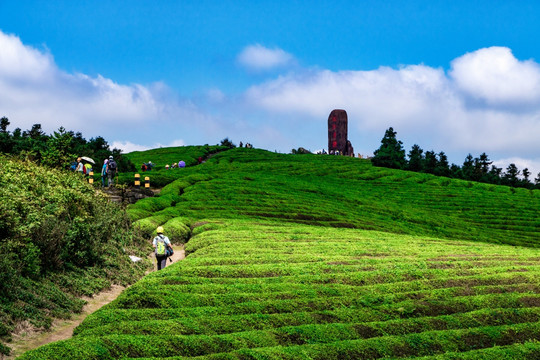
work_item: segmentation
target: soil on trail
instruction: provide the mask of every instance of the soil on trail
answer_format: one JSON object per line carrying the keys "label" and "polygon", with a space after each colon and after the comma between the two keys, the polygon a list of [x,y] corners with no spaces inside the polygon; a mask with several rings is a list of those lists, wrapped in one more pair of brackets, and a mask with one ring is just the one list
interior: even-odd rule
{"label": "soil on trail", "polygon": [[[80,314],[75,314],[70,320],[63,320],[55,319],[50,329],[44,332],[37,330],[28,323],[21,324],[14,334],[12,335],[13,341],[7,344],[12,350],[10,356],[2,356],[0,353],[0,360],[11,360],[21,355],[25,352],[47,344],[53,342],[68,339],[73,336],[73,331],[87,316],[116,299],[121,294],[125,287],[118,285],[114,285],[109,289],[91,297],[83,297],[87,302]],[[185,256],[184,245],[173,245],[174,253],[172,257],[172,263],[182,260]],[[154,266],[154,271],[158,269],[153,253],[151,256]],[[167,266],[171,264],[168,259]]]}

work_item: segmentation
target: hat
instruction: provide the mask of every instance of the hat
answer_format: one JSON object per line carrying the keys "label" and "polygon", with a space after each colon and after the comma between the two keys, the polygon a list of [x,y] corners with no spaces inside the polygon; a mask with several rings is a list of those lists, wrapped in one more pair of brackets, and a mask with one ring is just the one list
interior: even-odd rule
{"label": "hat", "polygon": [[164,231],[163,227],[161,226],[159,226],[156,231],[159,235],[161,232],[161,235]]}
{"label": "hat", "polygon": [[113,156],[111,155],[110,154],[109,159],[113,159]]}

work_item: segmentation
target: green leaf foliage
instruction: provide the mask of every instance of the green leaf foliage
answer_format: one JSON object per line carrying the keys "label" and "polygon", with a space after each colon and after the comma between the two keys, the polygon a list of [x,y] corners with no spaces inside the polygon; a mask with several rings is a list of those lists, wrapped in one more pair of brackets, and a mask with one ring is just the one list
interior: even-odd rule
{"label": "green leaf foliage", "polygon": [[185,260],[149,275],[128,289],[106,308],[91,315],[77,328],[73,339],[43,347],[24,355],[22,359],[43,356],[60,358],[69,354],[75,359],[101,354],[108,358],[180,358],[197,356],[210,359],[255,357],[298,359],[308,354],[310,358],[324,359],[441,356],[447,353],[470,354],[479,351],[496,350],[525,359],[539,349],[534,342],[540,340],[539,249],[506,246],[352,229],[342,229],[270,222],[229,220],[192,237],[186,245],[188,256]]}
{"label": "green leaf foliage", "polygon": [[16,323],[28,320],[38,327],[48,328],[54,316],[69,317],[70,313],[82,310],[82,302],[74,297],[84,294],[89,295],[110,286],[112,282],[127,284],[132,282],[144,272],[145,265],[133,265],[125,252],[142,255],[141,249],[143,245],[132,229],[125,213],[98,193],[77,174],[66,172],[13,159],[6,156],[0,156],[0,274],[0,317],[2,321],[0,336],[8,335]]}
{"label": "green leaf foliage", "polygon": [[149,274],[123,292],[114,302],[87,317],[69,340],[47,345],[25,354],[20,358],[125,359],[370,359],[412,358],[455,359],[497,358],[532,359],[540,352],[540,293],[539,192],[471,182],[372,166],[368,160],[308,154],[284,155],[254,149],[236,148],[215,154],[203,164],[182,169],[158,196],[139,201],[127,210],[147,238],[152,236],[157,226],[163,226],[173,242],[185,242],[186,259]]}

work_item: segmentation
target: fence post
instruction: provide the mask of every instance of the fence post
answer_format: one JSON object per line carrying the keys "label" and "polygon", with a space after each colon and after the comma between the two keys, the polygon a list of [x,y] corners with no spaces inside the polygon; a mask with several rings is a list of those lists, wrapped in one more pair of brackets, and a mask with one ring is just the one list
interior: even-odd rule
{"label": "fence post", "polygon": [[135,179],[134,184],[136,189],[139,189],[140,187],[140,174],[136,174],[134,175]]}
{"label": "fence post", "polygon": [[145,177],[145,189],[149,189],[150,187],[150,179],[147,175],[147,177]]}

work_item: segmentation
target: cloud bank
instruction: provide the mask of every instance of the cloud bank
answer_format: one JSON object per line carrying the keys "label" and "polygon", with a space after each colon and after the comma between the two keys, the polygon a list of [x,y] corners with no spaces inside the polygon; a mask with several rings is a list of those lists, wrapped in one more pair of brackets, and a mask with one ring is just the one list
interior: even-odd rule
{"label": "cloud bank", "polygon": [[349,136],[358,152],[369,154],[378,147],[385,130],[392,125],[408,151],[415,142],[426,150],[445,151],[453,162],[460,164],[469,152],[476,156],[483,152],[488,153],[498,166],[505,168],[504,161],[512,161],[521,168],[528,167],[536,177],[540,169],[540,66],[533,60],[519,60],[506,47],[489,47],[470,52],[450,61],[449,71],[420,64],[402,66],[397,68],[383,67],[369,71],[331,71],[326,69],[289,67],[295,63],[294,56],[278,48],[271,49],[258,45],[248,46],[237,56],[237,61],[249,71],[263,71],[285,69],[287,73],[250,86],[240,96],[227,94],[218,88],[211,89],[203,100],[198,94],[184,99],[163,82],[148,84],[121,84],[105,77],[66,72],[56,66],[52,53],[22,44],[20,38],[0,32],[0,116],[7,116],[14,127],[26,129],[39,122],[47,133],[64,126],[67,130],[81,131],[85,137],[103,136],[115,147],[130,151],[162,146],[214,143],[227,136],[236,141],[252,142],[257,147],[287,152],[300,146],[315,150],[326,146],[326,119],[333,108],[347,109],[349,117]]}
{"label": "cloud bank", "polygon": [[[34,123],[40,123],[48,134],[62,126],[69,130],[79,131],[88,137],[103,136],[110,141],[119,141],[130,147],[129,137],[139,133],[153,134],[160,133],[163,138],[159,141],[150,136],[152,143],[157,144],[164,142],[174,143],[182,135],[180,131],[168,131],[166,127],[185,127],[191,122],[196,122],[203,126],[212,120],[200,112],[192,102],[178,98],[166,84],[159,82],[148,85],[134,84],[124,85],[99,75],[93,77],[79,73],[68,73],[58,68],[49,52],[40,50],[24,45],[18,37],[0,32],[0,104],[1,116],[7,116],[14,127],[29,129]],[[162,125],[165,132],[158,131]]]}
{"label": "cloud bank", "polygon": [[422,65],[408,65],[396,69],[383,67],[370,71],[343,71],[315,70],[285,75],[250,88],[245,93],[246,101],[276,114],[294,114],[299,117],[306,116],[319,123],[324,123],[330,111],[335,108],[347,109],[349,117],[349,136],[352,140],[361,133],[377,134],[377,142],[370,142],[371,149],[377,149],[385,129],[391,126],[398,131],[398,136],[410,147],[414,142],[426,149],[464,154],[485,152],[500,157],[519,157],[522,164],[528,163],[539,172],[540,148],[540,66],[532,60],[521,61],[515,58],[508,47],[490,47],[466,54],[453,60],[449,71]]}

